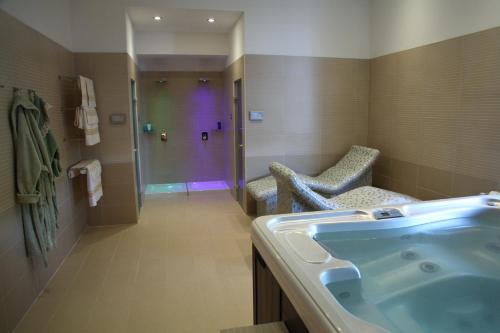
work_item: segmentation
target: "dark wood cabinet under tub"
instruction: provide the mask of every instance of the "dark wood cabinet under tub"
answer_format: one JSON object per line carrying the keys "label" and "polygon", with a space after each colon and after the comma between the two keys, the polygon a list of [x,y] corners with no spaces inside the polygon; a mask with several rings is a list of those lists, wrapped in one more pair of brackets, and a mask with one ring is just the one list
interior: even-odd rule
{"label": "dark wood cabinet under tub", "polygon": [[284,322],[290,333],[309,333],[301,318],[273,275],[271,271],[257,249],[253,246],[253,298],[254,324],[261,324],[280,321]]}

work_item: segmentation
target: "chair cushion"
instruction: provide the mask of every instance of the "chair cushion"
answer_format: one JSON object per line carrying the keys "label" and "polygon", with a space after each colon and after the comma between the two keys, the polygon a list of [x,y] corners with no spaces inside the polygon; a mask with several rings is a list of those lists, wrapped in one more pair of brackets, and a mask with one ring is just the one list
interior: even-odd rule
{"label": "chair cushion", "polygon": [[[275,178],[272,176],[268,176],[249,182],[246,186],[248,191],[256,201],[261,201],[269,199],[277,194],[277,184]],[[314,188],[313,184],[317,183],[317,180],[313,177],[308,176],[299,174],[298,177],[305,183],[310,186]]]}
{"label": "chair cushion", "polygon": [[368,207],[388,205],[399,205],[419,201],[419,200],[410,196],[374,187],[370,186],[363,186],[344,193],[327,200],[334,204],[339,208],[347,208]]}
{"label": "chair cushion", "polygon": [[248,191],[252,196],[255,200],[260,201],[265,200],[271,196],[276,194],[276,186],[277,188],[276,182],[273,176],[266,176],[268,177],[261,178],[254,181],[249,182],[246,187]]}
{"label": "chair cushion", "polygon": [[[371,148],[354,145],[344,157],[332,167],[322,173],[316,177],[312,177],[298,174],[299,179],[301,180],[314,191],[319,192],[328,196],[336,195],[354,187],[371,184],[371,167],[379,155],[379,151]],[[246,186],[249,193],[255,200],[260,201],[266,200],[276,195],[277,191],[277,187],[276,182],[272,176],[269,176],[250,182]]]}

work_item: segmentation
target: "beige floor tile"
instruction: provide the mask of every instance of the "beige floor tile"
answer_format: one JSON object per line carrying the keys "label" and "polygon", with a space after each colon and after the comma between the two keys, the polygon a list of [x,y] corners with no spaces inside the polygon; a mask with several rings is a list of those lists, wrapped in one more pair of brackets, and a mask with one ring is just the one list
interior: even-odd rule
{"label": "beige floor tile", "polygon": [[250,225],[251,221],[227,192],[208,192],[157,199],[146,199],[138,225],[88,229],[74,249],[20,324],[16,332],[67,333],[81,333],[190,332],[218,333],[222,328],[250,325],[252,320],[251,257]]}

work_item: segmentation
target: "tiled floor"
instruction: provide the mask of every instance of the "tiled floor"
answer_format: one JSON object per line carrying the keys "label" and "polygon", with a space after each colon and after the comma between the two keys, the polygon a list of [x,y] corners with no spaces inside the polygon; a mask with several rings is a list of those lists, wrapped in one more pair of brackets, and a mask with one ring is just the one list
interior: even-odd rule
{"label": "tiled floor", "polygon": [[148,198],[143,208],[140,221],[137,225],[88,230],[50,283],[47,289],[32,307],[17,329],[16,333],[75,333],[86,332],[98,333],[167,332],[171,333],[194,332],[217,332],[221,329],[251,324],[252,313],[250,220],[226,191],[211,192],[196,192],[189,196],[175,196],[159,199]]}
{"label": "tiled floor", "polygon": [[203,191],[227,190],[229,189],[225,181],[220,180],[218,181],[209,181],[195,182],[177,183],[155,184],[148,184],[146,188],[146,195],[153,195],[175,193],[183,193],[187,194],[188,192]]}
{"label": "tiled floor", "polygon": [[225,181],[220,180],[218,181],[212,181],[192,182],[188,182],[187,185],[189,192],[200,191],[207,191],[224,190],[228,190],[228,187]]}
{"label": "tiled floor", "polygon": [[150,195],[166,193],[186,193],[187,191],[187,183],[169,183],[167,184],[148,184],[146,187],[146,195]]}

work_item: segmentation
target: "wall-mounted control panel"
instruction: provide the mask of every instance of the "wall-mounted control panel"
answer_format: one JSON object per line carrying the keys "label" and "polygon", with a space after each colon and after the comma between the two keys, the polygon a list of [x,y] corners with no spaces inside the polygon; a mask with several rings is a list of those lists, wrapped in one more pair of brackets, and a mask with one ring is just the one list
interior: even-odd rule
{"label": "wall-mounted control panel", "polygon": [[109,116],[109,118],[111,125],[122,125],[126,124],[126,122],[127,118],[125,113],[114,113]]}
{"label": "wall-mounted control panel", "polygon": [[202,133],[201,137],[202,141],[208,141],[208,132],[202,132]]}
{"label": "wall-mounted control panel", "polygon": [[252,121],[263,121],[264,117],[264,112],[260,111],[250,111],[249,114],[249,120]]}

